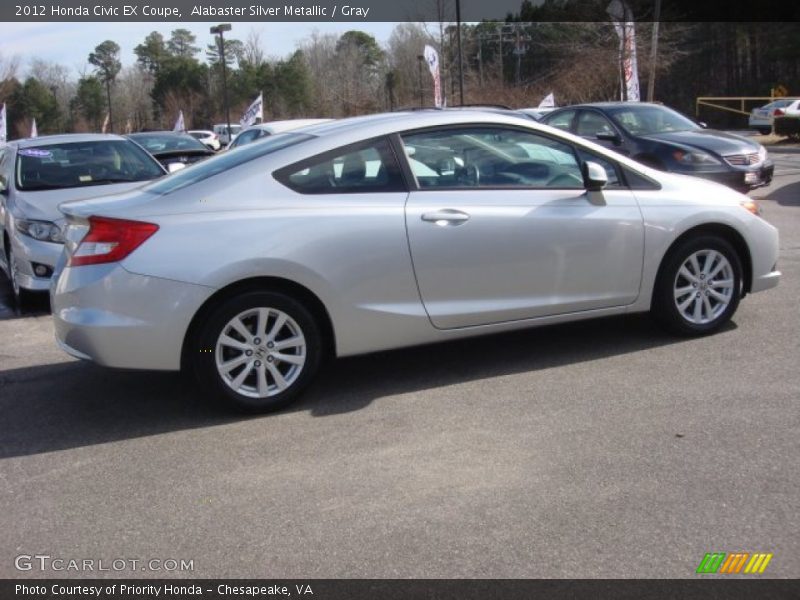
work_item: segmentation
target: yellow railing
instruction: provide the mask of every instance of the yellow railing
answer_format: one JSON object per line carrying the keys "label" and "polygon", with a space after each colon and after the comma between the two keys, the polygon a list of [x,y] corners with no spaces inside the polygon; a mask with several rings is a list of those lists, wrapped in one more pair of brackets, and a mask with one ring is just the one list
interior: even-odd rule
{"label": "yellow railing", "polygon": [[[695,115],[699,116],[700,106],[705,106],[716,109],[749,116],[751,111],[745,109],[745,102],[761,102],[765,101],[770,102],[775,100],[778,96],[771,96],[767,97],[698,97],[696,100],[696,106]],[[735,108],[728,105],[718,104],[720,101],[729,103],[734,102],[740,102],[740,108]]]}

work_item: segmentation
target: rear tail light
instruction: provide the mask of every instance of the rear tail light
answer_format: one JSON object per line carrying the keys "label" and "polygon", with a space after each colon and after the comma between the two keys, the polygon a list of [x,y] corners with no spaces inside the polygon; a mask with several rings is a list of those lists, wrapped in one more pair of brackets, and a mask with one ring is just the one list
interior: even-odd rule
{"label": "rear tail light", "polygon": [[784,116],[785,114],[785,112],[781,109],[775,109],[773,116],[777,117],[778,116]]}
{"label": "rear tail light", "polygon": [[150,223],[135,221],[93,216],[89,218],[89,231],[80,242],[68,262],[68,266],[79,266],[117,262],[123,260],[158,230],[158,225]]}

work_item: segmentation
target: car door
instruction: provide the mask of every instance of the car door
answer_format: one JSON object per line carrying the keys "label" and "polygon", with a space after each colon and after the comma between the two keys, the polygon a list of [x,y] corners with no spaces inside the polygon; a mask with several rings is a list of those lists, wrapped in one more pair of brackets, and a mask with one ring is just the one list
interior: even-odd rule
{"label": "car door", "polygon": [[404,134],[401,139],[415,184],[406,205],[406,221],[410,251],[422,301],[434,327],[445,329],[482,325],[627,305],[635,300],[639,292],[643,252],[643,225],[640,211],[632,192],[620,185],[616,166],[605,160],[615,179],[598,200],[584,190],[580,160],[573,145],[535,132],[503,126],[452,126]]}
{"label": "car door", "polygon": [[588,109],[582,109],[578,113],[575,125],[575,134],[580,136],[587,140],[601,145],[609,149],[624,155],[630,155],[631,152],[625,138],[614,124],[604,115],[599,111]]}

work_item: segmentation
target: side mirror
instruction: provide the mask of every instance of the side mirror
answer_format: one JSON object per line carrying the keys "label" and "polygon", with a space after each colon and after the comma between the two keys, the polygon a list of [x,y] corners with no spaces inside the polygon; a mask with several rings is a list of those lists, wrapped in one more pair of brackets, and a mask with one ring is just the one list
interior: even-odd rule
{"label": "side mirror", "polygon": [[583,172],[585,190],[592,192],[600,191],[608,184],[608,177],[605,169],[598,163],[588,161],[584,163]]}
{"label": "side mirror", "polygon": [[613,132],[598,132],[595,137],[599,140],[612,142],[615,145],[620,145],[622,141],[618,133]]}
{"label": "side mirror", "polygon": [[173,162],[175,163],[169,163],[167,169],[170,174],[181,170],[185,168],[186,168],[186,164],[178,162]]}
{"label": "side mirror", "polygon": [[6,180],[2,177],[0,177],[0,194],[5,195],[7,191]]}

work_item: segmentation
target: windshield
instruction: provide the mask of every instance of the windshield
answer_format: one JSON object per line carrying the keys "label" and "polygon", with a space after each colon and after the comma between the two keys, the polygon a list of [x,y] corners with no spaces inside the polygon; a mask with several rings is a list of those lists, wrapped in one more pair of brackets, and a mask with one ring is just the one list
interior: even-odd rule
{"label": "windshield", "polygon": [[142,146],[147,150],[152,153],[179,151],[208,151],[206,146],[188,134],[168,133],[144,133],[140,134],[132,134],[128,137]]}
{"label": "windshield", "polygon": [[301,143],[314,137],[309,134],[288,133],[267,137],[261,141],[230,150],[175,173],[156,183],[146,186],[144,190],[158,194],[168,194],[228,170],[255,159],[272,153],[283,148]]}
{"label": "windshield", "polygon": [[17,189],[28,191],[48,190],[128,182],[153,180],[164,175],[163,169],[143,150],[131,142],[124,140],[100,140],[96,141],[59,143],[19,149],[17,153],[16,168]]}
{"label": "windshield", "polygon": [[666,107],[646,105],[638,106],[626,106],[609,111],[620,126],[632,135],[647,135],[672,132],[696,130],[700,128],[696,123],[677,112]]}

